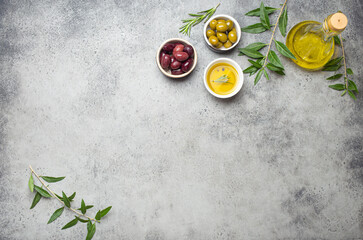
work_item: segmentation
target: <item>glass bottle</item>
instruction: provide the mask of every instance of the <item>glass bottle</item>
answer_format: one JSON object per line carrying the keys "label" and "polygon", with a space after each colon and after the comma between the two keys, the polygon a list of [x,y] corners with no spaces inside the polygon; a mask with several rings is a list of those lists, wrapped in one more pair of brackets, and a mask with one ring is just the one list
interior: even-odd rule
{"label": "glass bottle", "polygon": [[341,11],[328,16],[323,23],[321,23],[314,21],[304,21],[297,24],[292,28],[288,34],[286,41],[286,44],[290,51],[295,55],[296,59],[294,62],[301,67],[310,70],[319,70],[331,59],[334,53],[334,48],[335,48],[333,36],[340,34],[346,28],[348,20],[346,16]]}

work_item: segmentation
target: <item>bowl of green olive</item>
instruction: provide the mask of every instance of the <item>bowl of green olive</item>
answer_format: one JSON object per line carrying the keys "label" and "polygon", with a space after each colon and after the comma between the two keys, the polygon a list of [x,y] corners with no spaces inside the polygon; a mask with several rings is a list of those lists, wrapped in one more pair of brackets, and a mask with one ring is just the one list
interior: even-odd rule
{"label": "bowl of green olive", "polygon": [[223,52],[228,51],[232,49],[237,45],[240,40],[241,36],[241,30],[240,26],[237,21],[237,20],[230,16],[221,14],[222,15],[217,15],[207,21],[204,26],[203,32],[205,41],[210,49],[216,52]]}

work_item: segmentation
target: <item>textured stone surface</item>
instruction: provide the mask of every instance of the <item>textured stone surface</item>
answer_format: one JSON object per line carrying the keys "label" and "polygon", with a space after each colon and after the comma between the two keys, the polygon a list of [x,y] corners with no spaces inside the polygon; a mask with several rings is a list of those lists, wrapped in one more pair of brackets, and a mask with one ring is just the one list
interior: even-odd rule
{"label": "textured stone surface", "polygon": [[[181,3],[177,1],[1,1],[0,10],[0,213],[0,239],[82,239],[85,235],[85,226],[79,226],[63,231],[59,230],[73,215],[69,212],[50,225],[46,224],[52,212],[60,206],[56,200],[42,200],[34,210],[29,209],[33,196],[27,188],[30,164],[41,174],[60,176],[67,176],[65,180],[52,186],[56,191],[77,192],[75,204],[80,205],[81,198],[101,208],[112,205],[113,209],[103,223],[97,226],[96,239],[331,239],[363,239],[363,130],[363,111],[362,94],[355,103],[348,97],[339,98],[339,93],[328,88],[329,83],[325,80],[332,73],[322,72],[305,72],[284,58],[287,73],[285,77],[273,76],[269,82],[263,80],[254,88],[252,78],[245,76],[245,83],[240,94],[229,100],[216,99],[205,90],[202,80],[204,68],[212,60],[223,55],[209,51],[202,39],[202,25],[195,27],[190,38],[178,34],[178,28],[188,13],[206,9],[218,3],[205,0]],[[339,9],[348,15],[349,25],[344,34],[349,66],[355,71],[355,79],[361,92],[363,42],[362,25],[363,9],[361,0],[289,1],[289,28],[304,19],[320,20]],[[199,55],[198,66],[186,80],[171,80],[161,74],[155,64],[155,52],[163,41],[173,37],[183,37],[195,45]],[[259,1],[223,1],[217,13],[231,14],[244,26],[257,22],[257,18],[243,16],[245,12],[259,6]],[[257,40],[267,42],[271,34],[264,33],[259,35],[243,34],[240,46],[244,46]],[[237,56],[237,50],[224,55],[239,62],[244,69],[248,65],[247,58]],[[278,6],[282,1],[265,1],[268,6]],[[276,39],[283,40],[279,33]]]}

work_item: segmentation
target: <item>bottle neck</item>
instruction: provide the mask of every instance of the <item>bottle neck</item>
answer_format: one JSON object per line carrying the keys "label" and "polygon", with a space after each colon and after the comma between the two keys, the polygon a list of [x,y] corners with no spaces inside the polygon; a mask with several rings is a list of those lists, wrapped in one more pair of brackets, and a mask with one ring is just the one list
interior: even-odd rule
{"label": "bottle neck", "polygon": [[330,19],[331,15],[329,16],[325,19],[324,20],[323,25],[322,23],[322,28],[324,32],[324,36],[325,40],[329,40],[334,36],[338,35],[344,30],[340,31],[337,31],[330,28],[328,23]]}

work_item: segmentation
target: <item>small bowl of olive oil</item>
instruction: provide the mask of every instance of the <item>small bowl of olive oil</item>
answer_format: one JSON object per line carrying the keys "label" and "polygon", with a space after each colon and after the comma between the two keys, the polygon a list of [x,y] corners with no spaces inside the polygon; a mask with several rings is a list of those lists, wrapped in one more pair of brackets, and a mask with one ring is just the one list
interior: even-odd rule
{"label": "small bowl of olive oil", "polygon": [[241,68],[234,60],[227,58],[218,58],[213,61],[209,64],[205,70],[204,75],[204,84],[209,93],[218,98],[229,98],[237,94],[241,89],[243,85],[243,79],[244,81],[243,73]]}

